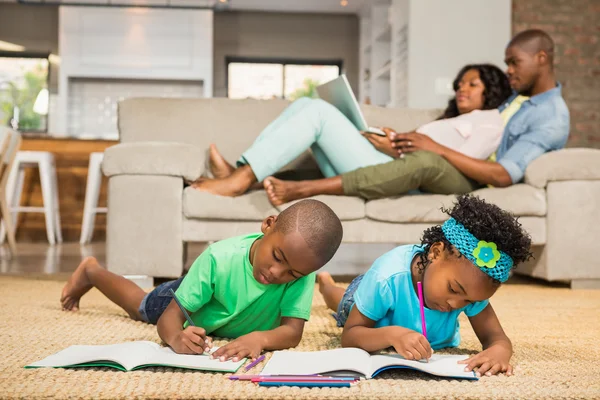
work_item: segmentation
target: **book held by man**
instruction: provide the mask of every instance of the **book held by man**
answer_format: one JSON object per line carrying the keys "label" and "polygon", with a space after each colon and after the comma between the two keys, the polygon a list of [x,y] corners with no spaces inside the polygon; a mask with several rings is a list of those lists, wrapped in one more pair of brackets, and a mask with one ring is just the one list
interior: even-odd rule
{"label": "book held by man", "polygon": [[450,378],[478,380],[473,371],[464,372],[465,365],[456,363],[468,357],[464,355],[447,355],[435,354],[427,361],[419,361],[407,360],[397,354],[380,354],[372,355],[362,349],[354,348],[339,349],[310,352],[276,351],[260,375],[271,376],[293,375],[298,376],[321,374],[340,376],[363,376],[369,379],[374,377],[381,372],[388,369],[402,368],[411,369],[437,376]]}
{"label": "book held by man", "polygon": [[148,341],[137,341],[110,345],[77,345],[71,346],[59,352],[26,366],[25,368],[39,368],[46,367],[65,368],[88,367],[109,367],[118,369],[122,371],[130,371],[150,367],[168,367],[221,372],[235,372],[247,359],[243,359],[237,362],[229,361],[222,362],[217,359],[211,359],[208,354],[200,355],[193,355],[177,354],[169,347],[163,347],[156,343]]}

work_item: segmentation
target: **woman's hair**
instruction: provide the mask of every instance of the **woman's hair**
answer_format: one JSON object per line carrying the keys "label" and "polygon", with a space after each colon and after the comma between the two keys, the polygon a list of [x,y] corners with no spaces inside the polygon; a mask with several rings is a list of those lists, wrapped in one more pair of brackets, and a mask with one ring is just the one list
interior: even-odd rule
{"label": "woman's hair", "polygon": [[[470,64],[462,68],[453,82],[453,88],[455,92],[458,90],[460,81],[465,73],[470,70],[478,70],[480,78],[485,88],[483,94],[484,97],[483,110],[487,110],[497,108],[513,93],[506,75],[502,70],[495,66],[490,64]],[[449,101],[447,108],[439,119],[452,118],[460,115],[456,101],[456,96]]]}
{"label": "woman's hair", "polygon": [[[498,249],[507,254],[513,261],[513,268],[532,257],[530,252],[531,238],[514,216],[495,205],[487,203],[483,200],[475,196],[467,194],[458,196],[457,200],[452,209],[442,208],[442,211],[464,226],[467,230],[479,240],[496,243]],[[426,229],[421,240],[424,251],[420,253],[419,268],[424,269],[432,262],[428,258],[429,249],[435,242],[442,242],[449,253],[453,252],[461,257],[463,256],[449,241],[444,234],[441,225]],[[500,282],[490,277],[498,286]]]}

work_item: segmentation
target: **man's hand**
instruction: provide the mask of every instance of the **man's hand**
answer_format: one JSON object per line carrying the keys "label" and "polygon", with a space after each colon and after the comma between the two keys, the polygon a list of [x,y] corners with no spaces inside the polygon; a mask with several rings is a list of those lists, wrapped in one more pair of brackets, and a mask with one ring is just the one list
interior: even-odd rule
{"label": "man's hand", "polygon": [[513,368],[509,362],[512,355],[512,351],[504,346],[500,345],[493,345],[468,359],[457,362],[460,364],[467,364],[464,371],[470,371],[477,367],[478,367],[476,374],[479,377],[483,375],[490,376],[503,372],[508,376],[513,375]]}
{"label": "man's hand", "polygon": [[386,138],[380,135],[367,132],[361,132],[362,135],[379,151],[393,158],[398,158],[399,154],[397,150],[392,146],[391,135],[396,133],[390,128],[384,128],[380,128],[386,133]]}
{"label": "man's hand", "polygon": [[389,343],[391,343],[395,350],[407,360],[422,360],[431,358],[433,352],[427,339],[421,333],[404,328],[397,327],[401,329],[389,330],[388,337]]}
{"label": "man's hand", "polygon": [[202,354],[209,351],[212,346],[212,339],[206,335],[206,331],[202,327],[188,326],[177,335],[169,344],[176,353],[183,354]]}
{"label": "man's hand", "polygon": [[417,132],[411,132],[407,133],[393,133],[389,136],[392,143],[392,146],[398,154],[408,153],[421,150],[428,151],[441,155],[444,151],[445,147],[436,142],[428,136]]}
{"label": "man's hand", "polygon": [[241,360],[242,358],[249,357],[254,360],[260,355],[263,350],[261,334],[260,332],[252,332],[236,339],[224,346],[220,348],[212,354],[212,358],[217,358],[221,361],[226,361],[230,359],[235,362]]}

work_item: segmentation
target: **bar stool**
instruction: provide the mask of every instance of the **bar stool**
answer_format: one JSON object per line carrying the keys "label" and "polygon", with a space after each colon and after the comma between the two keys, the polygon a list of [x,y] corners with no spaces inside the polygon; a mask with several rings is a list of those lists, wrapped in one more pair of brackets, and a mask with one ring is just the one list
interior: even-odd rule
{"label": "bar stool", "polygon": [[85,244],[91,241],[93,234],[95,222],[95,217],[97,213],[107,213],[107,207],[97,207],[102,181],[102,176],[101,166],[104,156],[103,152],[95,152],[90,154],[84,207],[80,240],[80,244]]}
{"label": "bar stool", "polygon": [[[16,155],[14,165],[8,178],[6,194],[14,225],[14,230],[16,231],[18,220],[18,216],[20,212],[40,212],[45,214],[45,222],[48,241],[52,245],[63,242],[60,220],[58,188],[54,156],[51,152],[41,151],[19,151]],[[34,167],[38,168],[40,177],[43,201],[43,207],[38,207],[20,206],[20,202],[23,188],[25,169]],[[4,228],[0,233],[0,242],[3,242],[5,234]]]}

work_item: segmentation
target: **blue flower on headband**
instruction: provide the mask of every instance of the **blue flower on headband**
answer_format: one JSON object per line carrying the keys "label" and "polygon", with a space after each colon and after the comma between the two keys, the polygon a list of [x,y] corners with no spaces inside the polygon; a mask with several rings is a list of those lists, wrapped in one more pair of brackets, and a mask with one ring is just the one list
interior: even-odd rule
{"label": "blue flower on headband", "polygon": [[488,242],[480,240],[477,246],[472,253],[476,260],[476,265],[480,267],[494,268],[500,259],[501,255],[497,248],[496,244],[492,242]]}

